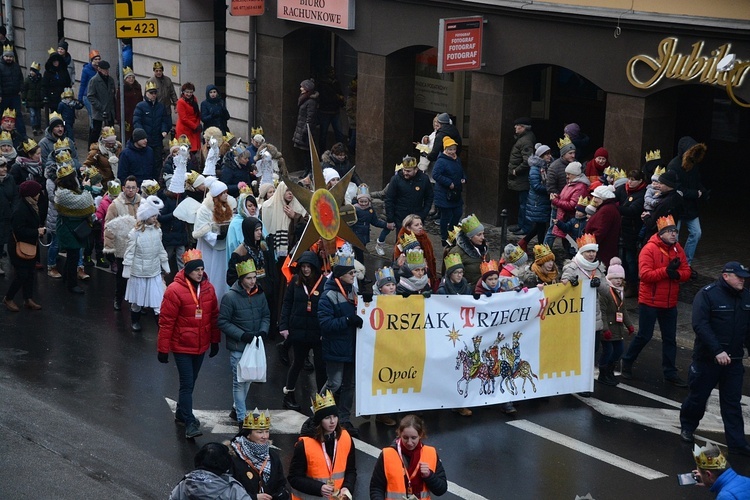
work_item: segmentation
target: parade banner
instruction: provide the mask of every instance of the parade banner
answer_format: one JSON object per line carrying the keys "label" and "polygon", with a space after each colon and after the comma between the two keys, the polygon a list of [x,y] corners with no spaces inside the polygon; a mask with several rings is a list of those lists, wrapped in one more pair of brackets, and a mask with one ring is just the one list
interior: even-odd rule
{"label": "parade banner", "polygon": [[356,415],[448,408],[471,407],[593,390],[596,290],[584,285],[576,286],[558,284],[526,291],[500,293],[478,299],[468,296],[376,296],[371,303],[360,304],[358,311],[365,325],[357,331],[356,359]]}

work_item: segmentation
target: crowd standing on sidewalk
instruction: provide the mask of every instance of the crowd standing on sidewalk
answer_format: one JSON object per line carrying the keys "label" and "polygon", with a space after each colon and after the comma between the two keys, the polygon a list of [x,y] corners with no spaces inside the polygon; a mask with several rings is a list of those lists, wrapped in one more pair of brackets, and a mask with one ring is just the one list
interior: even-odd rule
{"label": "crowd standing on sidewalk", "polygon": [[[190,440],[203,434],[193,411],[193,393],[205,355],[215,357],[224,334],[232,371],[232,414],[240,432],[227,444],[202,449],[194,471],[173,491],[173,498],[186,498],[180,491],[211,478],[230,490],[242,485],[250,497],[264,500],[326,496],[349,499],[356,480],[354,437],[355,338],[363,323],[355,308],[365,287],[363,252],[354,253],[350,242],[339,241],[333,251],[320,241],[305,249],[297,263],[289,262],[310,216],[279,177],[300,169],[297,188],[312,189],[311,160],[291,169],[257,128],[249,145],[229,132],[227,107],[216,85],[207,85],[205,100],[199,104],[193,83],[182,83],[179,98],[158,60],[142,94],[130,68],[123,69],[127,84],[125,96],[117,96],[109,63],[94,49],[82,71],[78,100],[72,99],[75,72],[63,40],[47,62],[40,82],[40,66],[32,64],[25,81],[11,49],[4,48],[0,73],[3,119],[0,149],[0,256],[10,255],[13,277],[2,301],[8,312],[21,312],[13,297],[21,290],[26,310],[43,309],[33,298],[36,269],[44,269],[42,243],[48,244],[46,269],[49,279],[63,279],[69,292],[83,295],[90,265],[115,273],[114,311],[129,303],[132,330],[158,329],[158,362],[169,363],[170,352],[179,372],[179,395],[175,419]],[[373,194],[355,173],[349,190],[359,221],[353,231],[365,246],[369,241],[371,225],[383,229],[372,249],[382,257],[388,233],[398,228],[391,264],[377,271],[373,293],[484,295],[560,283],[597,288],[596,339],[601,384],[616,385],[615,367],[622,356],[622,377],[633,378],[635,363],[659,321],[662,337],[664,381],[691,390],[681,412],[683,440],[691,440],[708,393],[719,380],[732,379],[719,390],[733,401],[741,391],[741,363],[750,321],[717,315],[714,302],[730,302],[735,311],[750,311],[744,280],[750,273],[738,262],[727,263],[718,282],[700,291],[693,306],[696,352],[687,382],[677,374],[675,337],[679,286],[696,275],[690,266],[700,238],[699,205],[709,196],[699,177],[706,146],[687,136],[678,141],[678,155],[661,170],[658,151],[648,152],[644,169],[619,170],[602,146],[587,159],[588,138],[572,123],[558,142],[559,158],[535,137],[529,117],[514,122],[515,139],[508,165],[508,187],[516,193],[518,247],[490,248],[478,217],[464,213],[464,186],[472,181],[461,161],[462,136],[447,112],[436,115],[434,136],[420,143],[421,159],[405,155],[383,192]],[[271,415],[247,404],[252,383],[238,379],[237,367],[246,345],[270,339],[278,332],[285,340],[281,350],[293,353],[280,401],[286,409],[299,410],[312,397],[314,413],[302,428],[286,481],[278,456],[267,446]],[[395,442],[381,453],[370,487],[373,498],[446,492],[446,475],[435,449],[424,444],[424,424],[418,416],[402,417]],[[337,118],[346,100],[332,68],[327,68],[323,79],[301,81],[294,146],[308,154],[317,121],[323,125],[317,138],[331,189],[355,164]],[[724,418],[731,451],[750,454],[735,403],[727,402]],[[76,108],[85,107],[89,120],[88,157],[81,163],[75,148],[73,124]],[[302,395],[296,382],[302,369],[315,370],[316,392]],[[42,136],[42,106],[48,125],[39,144],[25,134],[20,97],[30,113],[32,134]],[[442,253],[436,253],[425,229],[425,221],[439,218]],[[632,318],[623,304],[638,293],[638,318]],[[681,223],[690,233],[685,250],[676,240]],[[125,127],[129,138],[124,147],[116,141],[116,127]],[[558,262],[552,247],[560,238],[565,258]],[[326,152],[328,127],[332,125],[336,143]],[[121,118],[114,103],[124,97],[127,113]],[[384,199],[384,214],[370,204],[375,196]],[[376,421],[393,427],[397,422],[387,414]],[[140,321],[150,311],[155,315],[155,326]],[[512,402],[501,406],[505,413],[517,412]],[[456,408],[461,417],[473,415],[469,408]],[[173,106],[178,114],[174,133],[171,118]],[[11,271],[0,259],[0,274]],[[163,141],[176,132],[166,151]],[[21,255],[19,241],[30,253]]]}

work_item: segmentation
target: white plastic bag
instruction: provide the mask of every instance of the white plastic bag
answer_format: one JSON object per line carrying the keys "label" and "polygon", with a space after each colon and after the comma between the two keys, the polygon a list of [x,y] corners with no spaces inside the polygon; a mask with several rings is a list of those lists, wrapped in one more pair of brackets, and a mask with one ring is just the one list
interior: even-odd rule
{"label": "white plastic bag", "polygon": [[237,378],[238,382],[266,382],[266,370],[267,366],[265,350],[263,341],[261,337],[257,336],[253,341],[247,343],[242,356],[237,365]]}

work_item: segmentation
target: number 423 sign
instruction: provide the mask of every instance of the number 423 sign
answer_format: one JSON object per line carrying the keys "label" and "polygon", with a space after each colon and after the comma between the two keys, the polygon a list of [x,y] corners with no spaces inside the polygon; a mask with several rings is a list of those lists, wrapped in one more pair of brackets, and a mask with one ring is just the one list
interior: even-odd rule
{"label": "number 423 sign", "polygon": [[118,39],[127,38],[141,38],[158,37],[158,19],[119,19],[115,21],[116,29],[116,36]]}

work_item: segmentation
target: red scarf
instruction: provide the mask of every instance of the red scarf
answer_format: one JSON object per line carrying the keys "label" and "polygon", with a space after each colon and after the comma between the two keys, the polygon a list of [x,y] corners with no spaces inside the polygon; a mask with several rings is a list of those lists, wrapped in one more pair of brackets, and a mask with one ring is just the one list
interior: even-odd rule
{"label": "red scarf", "polygon": [[408,461],[407,471],[410,481],[413,493],[419,498],[419,492],[423,492],[423,479],[419,470],[419,464],[421,456],[421,452],[423,445],[421,440],[414,450],[407,450],[403,445],[400,447],[405,465]]}

